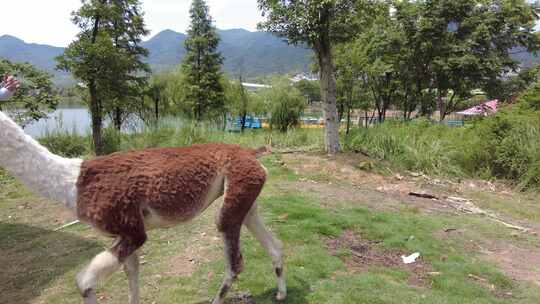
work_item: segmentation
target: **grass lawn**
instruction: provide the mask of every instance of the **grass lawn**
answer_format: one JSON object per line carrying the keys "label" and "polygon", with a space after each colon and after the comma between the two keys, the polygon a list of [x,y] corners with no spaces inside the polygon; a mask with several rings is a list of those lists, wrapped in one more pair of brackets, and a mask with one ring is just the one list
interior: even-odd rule
{"label": "grass lawn", "polygon": [[[289,294],[286,303],[540,303],[540,284],[534,276],[527,280],[516,279],[494,260],[487,259],[484,251],[511,246],[531,253],[530,268],[540,267],[532,263],[540,251],[540,239],[537,235],[518,233],[480,216],[455,214],[450,212],[427,212],[428,209],[403,203],[403,198],[374,191],[368,184],[360,189],[343,182],[334,196],[306,189],[304,180],[313,174],[291,169],[278,155],[264,158],[265,167],[269,168],[269,181],[259,200],[260,210],[268,226],[285,244],[285,263]],[[53,229],[71,220],[61,206],[38,199],[8,177],[2,177],[0,184],[0,303],[82,303],[74,282],[75,274],[96,254],[109,244],[110,240],[99,236],[86,226],[80,224],[55,233]],[[222,244],[215,231],[214,218],[220,200],[201,217],[189,224],[169,229],[150,232],[149,240],[142,249],[141,286],[142,303],[208,303],[217,291],[223,272]],[[242,235],[245,270],[229,294],[227,303],[275,303],[276,284],[269,257],[246,230]],[[101,303],[127,303],[127,280],[122,272],[118,272],[97,288]],[[536,214],[524,214],[519,205],[505,205],[498,199],[484,205],[534,225],[540,217],[538,206],[528,209]],[[313,187],[339,187],[333,177],[321,178],[328,173],[320,172],[320,182],[312,181]],[[399,255],[421,252],[420,260],[411,266],[403,265]],[[373,208],[374,201],[383,205],[388,202],[393,208]],[[517,204],[522,200],[516,195],[507,202]],[[481,199],[490,200],[485,194]],[[525,206],[532,204],[529,198]]]}

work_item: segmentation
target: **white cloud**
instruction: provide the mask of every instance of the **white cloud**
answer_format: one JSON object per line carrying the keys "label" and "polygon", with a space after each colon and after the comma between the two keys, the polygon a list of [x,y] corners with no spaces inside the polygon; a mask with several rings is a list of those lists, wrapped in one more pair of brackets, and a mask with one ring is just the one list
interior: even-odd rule
{"label": "white cloud", "polygon": [[[79,8],[81,4],[81,0],[56,0],[52,1],[34,0],[16,0],[0,7],[0,35],[8,34],[22,39],[27,42],[47,44],[58,46],[65,46],[73,40],[78,31],[77,27],[71,23],[71,12]],[[176,31],[185,32],[189,24],[189,8],[191,4],[191,0],[142,0],[145,19],[152,36],[165,29],[172,29]],[[242,28],[250,30],[256,30],[256,23],[263,19],[257,7],[257,0],[206,0],[216,26],[221,29]]]}

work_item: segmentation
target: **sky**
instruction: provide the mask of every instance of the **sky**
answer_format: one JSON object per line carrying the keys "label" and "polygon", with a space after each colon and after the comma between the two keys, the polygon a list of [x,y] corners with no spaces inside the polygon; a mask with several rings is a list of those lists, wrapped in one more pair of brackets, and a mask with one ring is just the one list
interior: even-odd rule
{"label": "sky", "polygon": [[[7,5],[0,6],[0,36],[7,34],[17,37],[28,43],[36,43],[57,46],[67,46],[75,37],[78,31],[77,27],[71,23],[71,12],[78,9],[81,4],[81,0],[54,0],[50,1],[40,0],[13,0]],[[165,29],[169,29],[185,33],[189,25],[189,11],[191,0],[142,0],[142,6],[145,13],[145,22],[152,33],[145,40]],[[257,8],[257,0],[205,0],[210,8],[210,13],[214,20],[216,26],[220,29],[242,28],[252,31],[256,30],[257,23],[262,20],[261,14]]]}

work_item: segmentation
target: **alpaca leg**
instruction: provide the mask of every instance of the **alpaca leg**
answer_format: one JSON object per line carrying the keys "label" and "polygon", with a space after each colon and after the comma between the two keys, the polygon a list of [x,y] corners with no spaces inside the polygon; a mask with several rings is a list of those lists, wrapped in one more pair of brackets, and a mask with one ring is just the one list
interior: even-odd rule
{"label": "alpaca leg", "polygon": [[241,226],[230,229],[224,232],[223,233],[225,256],[226,270],[224,278],[222,283],[219,289],[218,293],[214,299],[213,304],[222,304],[228,292],[232,286],[233,282],[237,279],[238,275],[242,272],[243,268],[243,259],[240,250],[240,232]]}
{"label": "alpaca leg", "polygon": [[137,253],[134,253],[128,257],[125,261],[123,267],[124,265],[124,270],[128,278],[129,288],[129,304],[139,304],[139,259]]}
{"label": "alpaca leg", "polygon": [[96,256],[86,268],[77,275],[77,285],[83,297],[84,304],[96,304],[97,300],[95,292],[95,288],[98,281],[105,279],[117,270],[120,266],[120,262],[117,256],[116,256],[110,251],[104,251]]}
{"label": "alpaca leg", "polygon": [[276,296],[277,300],[284,300],[287,294],[286,287],[282,257],[282,250],[283,246],[280,240],[276,239],[268,230],[265,226],[263,221],[257,211],[257,205],[255,204],[250,211],[247,216],[244,223],[248,229],[261,244],[265,249],[271,258],[272,260],[274,270],[277,278],[278,288],[278,292]]}
{"label": "alpaca leg", "polygon": [[146,235],[144,231],[135,227],[130,227],[134,230],[129,231],[129,235],[124,235],[119,238],[111,249],[98,254],[84,270],[77,275],[77,284],[82,296],[83,296],[84,304],[97,304],[95,289],[98,281],[103,280],[107,278],[120,268],[121,264],[125,262],[138,249],[143,245],[146,240]]}

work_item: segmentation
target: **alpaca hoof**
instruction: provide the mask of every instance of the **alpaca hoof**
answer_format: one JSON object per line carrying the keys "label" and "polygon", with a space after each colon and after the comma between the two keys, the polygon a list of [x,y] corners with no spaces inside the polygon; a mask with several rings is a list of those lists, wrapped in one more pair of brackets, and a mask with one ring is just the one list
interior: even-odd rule
{"label": "alpaca hoof", "polygon": [[278,292],[276,296],[276,300],[281,301],[285,300],[287,295],[285,292]]}
{"label": "alpaca hoof", "polygon": [[84,292],[83,297],[83,303],[86,304],[97,304],[97,297],[95,293],[92,289],[88,289],[88,290]]}

